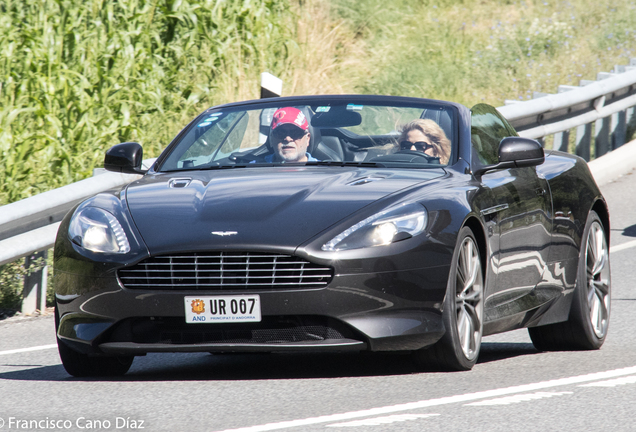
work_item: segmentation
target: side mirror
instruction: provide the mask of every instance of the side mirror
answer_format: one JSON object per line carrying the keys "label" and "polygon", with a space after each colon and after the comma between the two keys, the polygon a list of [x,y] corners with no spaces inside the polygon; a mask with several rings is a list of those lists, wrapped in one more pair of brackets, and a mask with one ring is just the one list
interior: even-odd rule
{"label": "side mirror", "polygon": [[499,163],[513,161],[517,167],[536,166],[542,164],[545,160],[544,151],[539,142],[533,139],[518,137],[507,137],[502,139],[499,146]]}
{"label": "side mirror", "polygon": [[127,142],[113,146],[106,152],[104,162],[104,168],[109,171],[133,174],[145,174],[146,170],[142,170],[141,165],[142,167],[143,150],[141,144],[134,142]]}
{"label": "side mirror", "polygon": [[490,170],[504,169],[536,166],[542,164],[545,160],[545,156],[544,151],[540,143],[532,139],[520,137],[507,137],[502,139],[499,145],[498,154],[499,163],[492,165],[482,167],[474,171],[474,175],[481,175]]}

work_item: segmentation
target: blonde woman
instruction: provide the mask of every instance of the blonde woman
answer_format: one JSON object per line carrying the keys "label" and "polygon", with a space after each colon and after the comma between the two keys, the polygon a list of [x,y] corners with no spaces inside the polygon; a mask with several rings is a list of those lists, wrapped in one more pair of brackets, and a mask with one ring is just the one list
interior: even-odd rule
{"label": "blonde woman", "polygon": [[399,140],[400,150],[410,150],[422,152],[429,156],[440,158],[440,164],[448,164],[451,152],[451,143],[441,128],[435,121],[428,119],[416,119],[402,126],[400,132],[401,134]]}

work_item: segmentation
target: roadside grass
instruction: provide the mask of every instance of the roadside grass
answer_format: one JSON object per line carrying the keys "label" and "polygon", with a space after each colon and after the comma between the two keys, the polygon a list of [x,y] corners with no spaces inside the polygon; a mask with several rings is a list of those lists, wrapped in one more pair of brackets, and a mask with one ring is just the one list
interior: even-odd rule
{"label": "roadside grass", "polygon": [[17,310],[21,308],[23,285],[23,279],[26,272],[24,268],[24,258],[15,262],[6,264],[0,267],[0,319],[2,319],[6,311]]}
{"label": "roadside grass", "polygon": [[595,79],[598,72],[611,70],[615,64],[629,64],[630,56],[636,56],[636,2],[626,0],[618,0],[608,3],[589,0],[554,1],[541,0],[476,2],[456,0],[403,0],[388,3],[380,0],[367,0],[363,7],[356,0],[334,0],[339,15],[347,20],[353,33],[366,40],[367,75],[353,87],[357,92],[376,93],[447,99],[471,106],[482,101],[500,107],[506,99],[525,100],[532,98],[534,92],[556,93],[559,84],[578,85],[580,79]]}

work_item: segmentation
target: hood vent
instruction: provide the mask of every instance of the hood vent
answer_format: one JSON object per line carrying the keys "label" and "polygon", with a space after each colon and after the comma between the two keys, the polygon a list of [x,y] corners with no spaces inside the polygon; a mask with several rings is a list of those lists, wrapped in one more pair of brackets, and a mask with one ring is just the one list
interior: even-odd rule
{"label": "hood vent", "polygon": [[349,186],[354,186],[363,185],[372,182],[386,179],[383,177],[365,177],[353,181],[347,184]]}

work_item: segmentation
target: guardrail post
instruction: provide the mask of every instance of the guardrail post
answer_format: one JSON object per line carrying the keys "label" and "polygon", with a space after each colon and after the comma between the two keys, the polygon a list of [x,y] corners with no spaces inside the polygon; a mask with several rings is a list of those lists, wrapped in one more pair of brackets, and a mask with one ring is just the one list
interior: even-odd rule
{"label": "guardrail post", "polygon": [[28,255],[25,260],[25,269],[27,273],[24,278],[22,309],[22,314],[30,314],[37,310],[43,311],[46,307],[47,281],[48,273],[48,269],[46,265],[47,250]]}
{"label": "guardrail post", "polygon": [[626,111],[621,111],[616,113],[611,116],[611,148],[612,150],[616,149],[626,143]]}
{"label": "guardrail post", "polygon": [[580,156],[587,154],[587,160],[589,160],[590,149],[591,145],[591,140],[592,124],[588,123],[577,127],[576,132],[575,153]]}
{"label": "guardrail post", "polygon": [[263,98],[280,97],[282,93],[282,80],[267,72],[263,72],[261,75],[261,92],[260,97]]}
{"label": "guardrail post", "polygon": [[[626,109],[626,141],[631,141],[634,137],[635,128],[636,124],[636,116],[633,115],[636,113],[636,109],[633,107]],[[630,132],[630,136],[627,136],[627,132]]]}
{"label": "guardrail post", "polygon": [[[569,152],[569,148],[570,130],[565,131],[561,132],[554,135],[554,142],[553,149],[565,152]],[[559,85],[557,92],[559,94],[578,89],[581,87],[569,85]]]}
{"label": "guardrail post", "polygon": [[570,133],[570,129],[565,131],[554,134],[554,140],[553,149],[559,151],[568,152]]}
{"label": "guardrail post", "polygon": [[[610,137],[609,133],[610,125],[610,118],[606,117],[601,119],[596,120],[595,125],[595,157],[597,158],[607,153],[610,149]],[[586,161],[589,161],[589,148],[588,153]]]}
{"label": "guardrail post", "polygon": [[[534,91],[533,94],[533,99],[544,97],[549,95],[549,93],[540,92]],[[546,136],[542,136],[534,139],[538,142],[539,142],[542,147],[545,148],[546,144],[545,139],[546,141]]]}

